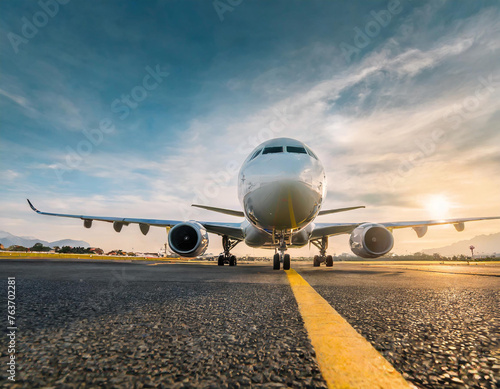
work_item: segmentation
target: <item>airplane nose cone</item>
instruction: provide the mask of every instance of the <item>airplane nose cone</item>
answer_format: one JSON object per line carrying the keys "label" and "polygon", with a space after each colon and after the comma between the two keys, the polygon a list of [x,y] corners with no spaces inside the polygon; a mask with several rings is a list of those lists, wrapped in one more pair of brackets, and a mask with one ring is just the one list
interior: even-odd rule
{"label": "airplane nose cone", "polygon": [[261,155],[242,167],[239,176],[239,196],[248,219],[257,227],[268,231],[277,230],[299,230],[311,222],[317,214],[326,191],[326,181],[323,167],[318,159],[308,154],[287,152]]}
{"label": "airplane nose cone", "polygon": [[250,195],[246,197],[244,207],[250,220],[266,229],[270,231],[273,229],[280,230],[299,229],[308,224],[316,215],[319,209],[321,202],[321,193],[313,189],[311,185],[302,181],[286,179],[281,180],[264,184],[259,188],[254,190]]}

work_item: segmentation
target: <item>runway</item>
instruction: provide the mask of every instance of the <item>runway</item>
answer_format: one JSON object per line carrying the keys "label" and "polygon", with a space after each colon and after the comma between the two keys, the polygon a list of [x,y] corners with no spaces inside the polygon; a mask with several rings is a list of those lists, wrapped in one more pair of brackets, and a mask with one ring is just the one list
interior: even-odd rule
{"label": "runway", "polygon": [[[22,259],[0,260],[2,279],[2,317],[6,315],[7,277],[16,276],[18,334],[16,351],[18,380],[9,387],[83,387],[159,387],[327,387],[328,378],[318,360],[303,319],[304,312],[299,309],[286,272],[272,270],[270,263],[240,264],[236,267],[219,267],[214,264],[129,262]],[[295,263],[291,267],[386,359],[410,383],[418,387],[462,387],[495,388],[500,380],[500,265],[466,266],[335,263],[333,268],[313,268],[310,263]],[[7,349],[1,347],[1,364],[6,367]],[[8,384],[3,371],[1,385]]]}

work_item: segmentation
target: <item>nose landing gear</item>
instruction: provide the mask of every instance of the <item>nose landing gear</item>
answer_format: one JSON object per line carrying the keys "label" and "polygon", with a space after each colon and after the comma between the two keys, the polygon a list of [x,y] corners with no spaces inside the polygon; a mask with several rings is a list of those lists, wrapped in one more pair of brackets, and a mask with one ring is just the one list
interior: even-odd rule
{"label": "nose landing gear", "polygon": [[291,265],[291,259],[289,254],[277,253],[276,253],[273,258],[273,269],[276,270],[280,270],[281,264],[282,261],[283,263],[283,270],[289,270]]}
{"label": "nose landing gear", "polygon": [[279,246],[277,250],[279,253],[278,252],[274,254],[273,261],[273,269],[276,270],[280,270],[280,265],[282,261],[283,263],[283,269],[285,270],[289,270],[291,265],[291,259],[289,254],[284,254],[287,249],[287,247],[285,238],[282,234],[279,238]]}

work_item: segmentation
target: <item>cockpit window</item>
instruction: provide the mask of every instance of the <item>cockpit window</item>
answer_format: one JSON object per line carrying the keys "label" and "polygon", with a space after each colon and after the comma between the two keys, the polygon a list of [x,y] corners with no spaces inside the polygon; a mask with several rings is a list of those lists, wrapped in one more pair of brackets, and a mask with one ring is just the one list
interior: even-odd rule
{"label": "cockpit window", "polygon": [[265,154],[278,153],[282,153],[283,151],[283,147],[281,146],[277,146],[273,147],[265,147],[262,154],[264,155]]}
{"label": "cockpit window", "polygon": [[311,149],[306,147],[306,149],[309,155],[316,159],[318,159],[318,157],[313,153]]}
{"label": "cockpit window", "polygon": [[302,147],[292,146],[287,146],[286,148],[288,153],[294,153],[307,154],[306,150]]}
{"label": "cockpit window", "polygon": [[250,159],[250,161],[257,157],[260,153],[262,150],[263,149],[260,149],[258,150],[254,153]]}

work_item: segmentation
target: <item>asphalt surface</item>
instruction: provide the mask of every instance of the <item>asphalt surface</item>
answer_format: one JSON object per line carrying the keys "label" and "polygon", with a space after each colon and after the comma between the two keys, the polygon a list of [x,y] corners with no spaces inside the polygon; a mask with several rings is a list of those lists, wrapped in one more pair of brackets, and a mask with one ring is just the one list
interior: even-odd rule
{"label": "asphalt surface", "polygon": [[[212,264],[159,264],[155,266],[144,262],[121,263],[84,261],[24,260],[0,260],[2,292],[0,298],[3,332],[6,327],[7,276],[16,276],[17,359],[18,369],[15,385],[5,380],[7,349],[4,343],[0,351],[1,384],[10,387],[171,387],[327,387],[321,374],[285,273],[272,270],[270,264],[218,268]],[[381,352],[405,378],[419,387],[463,387],[496,388],[500,380],[500,286],[499,267],[455,267],[433,266],[429,268],[382,266],[336,263],[332,269],[292,263],[293,267],[355,328]]]}
{"label": "asphalt surface", "polygon": [[[15,275],[17,282],[18,350],[17,357],[19,362],[18,385],[26,387],[81,387],[83,383],[91,387],[220,387],[325,387],[291,290],[283,272],[274,272],[268,267],[241,266],[234,268],[209,265],[184,265],[166,264],[151,266],[141,263],[85,263],[21,261],[0,261],[3,277]],[[2,347],[1,366],[5,366],[6,347]],[[4,279],[2,290],[7,290]]]}
{"label": "asphalt surface", "polygon": [[429,388],[455,387],[500,388],[500,289],[499,266],[459,266],[363,265],[335,264],[335,268],[318,270],[301,266],[297,269],[308,282],[359,332],[408,380],[417,386]]}

